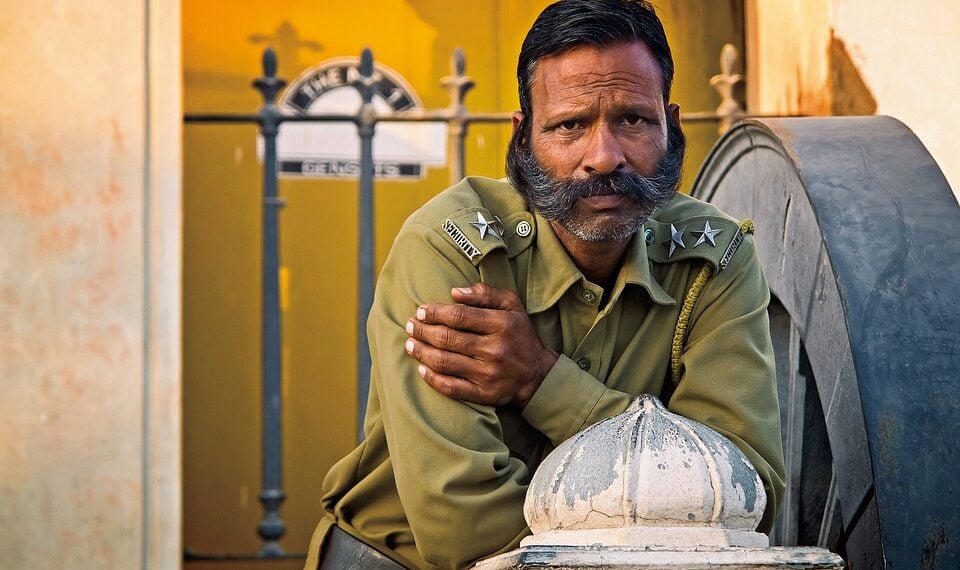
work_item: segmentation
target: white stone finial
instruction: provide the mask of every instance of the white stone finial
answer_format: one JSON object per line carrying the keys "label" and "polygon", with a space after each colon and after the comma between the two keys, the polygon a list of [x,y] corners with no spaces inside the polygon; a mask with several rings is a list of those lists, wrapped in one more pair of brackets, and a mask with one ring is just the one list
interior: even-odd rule
{"label": "white stone finial", "polygon": [[766,505],[766,494],[758,474],[742,452],[727,438],[699,423],[670,412],[653,396],[645,395],[635,400],[626,412],[593,425],[556,448],[541,464],[529,487],[523,512],[534,535],[523,543],[581,543],[602,535],[604,544],[654,544],[659,543],[762,547],[768,544],[767,536],[753,531],[760,522]]}
{"label": "white stone finial", "polygon": [[839,570],[845,567],[841,558],[825,549],[810,547],[769,547],[767,536],[753,531],[764,513],[766,497],[761,480],[742,452],[730,440],[701,424],[668,411],[655,397],[644,395],[636,399],[624,413],[595,424],[558,446],[537,469],[527,493],[523,512],[534,535],[524,538],[519,548],[476,563],[475,570],[518,570],[522,568],[651,570],[656,569],[730,569],[807,568],[811,570]]}

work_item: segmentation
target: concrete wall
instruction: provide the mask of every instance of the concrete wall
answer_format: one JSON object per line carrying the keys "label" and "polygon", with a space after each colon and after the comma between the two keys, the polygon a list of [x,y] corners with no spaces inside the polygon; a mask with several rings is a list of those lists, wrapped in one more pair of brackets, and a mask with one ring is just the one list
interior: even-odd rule
{"label": "concrete wall", "polygon": [[0,96],[0,480],[0,568],[178,568],[180,564],[180,186],[181,170],[179,6],[178,0],[32,0],[28,2],[4,2],[0,11],[0,53],[5,79]]}
{"label": "concrete wall", "polygon": [[755,113],[788,113],[822,115],[884,114],[894,116],[912,128],[942,168],[956,195],[960,195],[960,140],[954,134],[960,124],[960,58],[955,57],[960,48],[960,5],[954,0],[920,0],[908,3],[897,0],[747,0],[746,9],[748,58],[748,108]]}

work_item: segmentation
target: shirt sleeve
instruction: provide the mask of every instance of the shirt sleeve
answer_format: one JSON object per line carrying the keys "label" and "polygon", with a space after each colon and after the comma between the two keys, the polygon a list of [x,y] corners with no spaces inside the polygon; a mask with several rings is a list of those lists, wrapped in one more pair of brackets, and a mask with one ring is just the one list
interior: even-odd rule
{"label": "shirt sleeve", "polygon": [[479,274],[471,262],[433,228],[408,223],[401,231],[382,270],[367,327],[373,365],[371,376],[378,392],[385,434],[400,500],[422,558],[440,569],[467,567],[477,559],[515,548],[529,532],[521,510],[530,474],[526,464],[513,456],[504,442],[502,428],[494,407],[471,404],[442,396],[425,383],[416,371],[417,362],[403,350],[407,335],[403,327],[419,305],[426,302],[452,302],[449,289],[479,282]]}
{"label": "shirt sleeve", "polygon": [[584,371],[570,358],[562,354],[524,408],[522,415],[529,423],[548,437],[555,447],[592,424],[624,412],[636,396],[609,388],[589,373]]}
{"label": "shirt sleeve", "polygon": [[682,374],[668,405],[670,410],[711,427],[734,442],[750,460],[763,481],[767,497],[767,505],[758,530],[769,533],[785,486],[785,477],[774,361],[768,318],[769,289],[761,269],[752,237],[747,237],[728,267],[714,275],[707,283],[693,310],[681,362]]}

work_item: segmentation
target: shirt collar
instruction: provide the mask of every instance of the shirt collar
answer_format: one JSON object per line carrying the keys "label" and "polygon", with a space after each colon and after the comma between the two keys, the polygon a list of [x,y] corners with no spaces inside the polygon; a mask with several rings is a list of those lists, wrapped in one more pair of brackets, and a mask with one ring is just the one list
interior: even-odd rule
{"label": "shirt collar", "polygon": [[645,237],[645,228],[641,227],[632,240],[629,247],[619,274],[615,288],[614,295],[618,295],[626,283],[637,285],[645,289],[655,303],[663,305],[672,305],[678,302],[666,292],[654,278],[651,272]]}
{"label": "shirt collar", "polygon": [[[536,246],[532,253],[528,272],[526,302],[527,312],[531,314],[541,312],[556,304],[563,295],[570,287],[584,278],[555,233],[548,220],[535,211],[536,233]],[[676,300],[666,292],[651,274],[645,241],[642,237],[644,233],[642,227],[631,242],[617,278],[611,300],[616,301],[626,284],[635,284],[645,289],[653,301],[659,304],[668,305],[676,304]]]}

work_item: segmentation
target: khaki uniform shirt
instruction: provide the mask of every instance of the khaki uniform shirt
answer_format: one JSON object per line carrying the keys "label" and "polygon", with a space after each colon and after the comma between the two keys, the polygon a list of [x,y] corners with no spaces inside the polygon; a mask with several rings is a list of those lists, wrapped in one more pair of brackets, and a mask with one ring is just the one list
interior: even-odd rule
{"label": "khaki uniform shirt", "polygon": [[[656,212],[632,241],[611,292],[584,279],[545,219],[529,211],[522,197],[508,182],[470,177],[431,200],[404,223],[381,273],[367,327],[373,364],[363,443],[331,469],[323,484],[325,515],[312,540],[307,567],[315,567],[318,548],[332,523],[408,567],[465,568],[478,559],[515,548],[528,531],[521,509],[532,472],[556,445],[594,423],[624,411],[634,397],[643,392],[660,396],[672,411],[707,425],[731,439],[748,456],[764,482],[769,502],[760,529],[769,529],[785,484],[773,357],[766,310],[769,294],[750,235],[745,238],[723,270],[720,261],[737,232],[739,224],[710,205],[681,194]],[[405,324],[422,302],[452,302],[449,289],[482,281],[519,292],[542,343],[562,354],[524,410],[477,405],[447,398],[433,390],[416,373],[417,362],[404,352]],[[682,379],[674,386],[670,374],[671,343],[685,294],[705,262],[716,267],[692,311],[682,357]],[[500,219],[503,237],[481,233],[472,224],[480,213],[487,220]],[[707,220],[716,229],[715,244],[694,245]],[[684,231],[683,244],[670,254],[671,224]]]}

